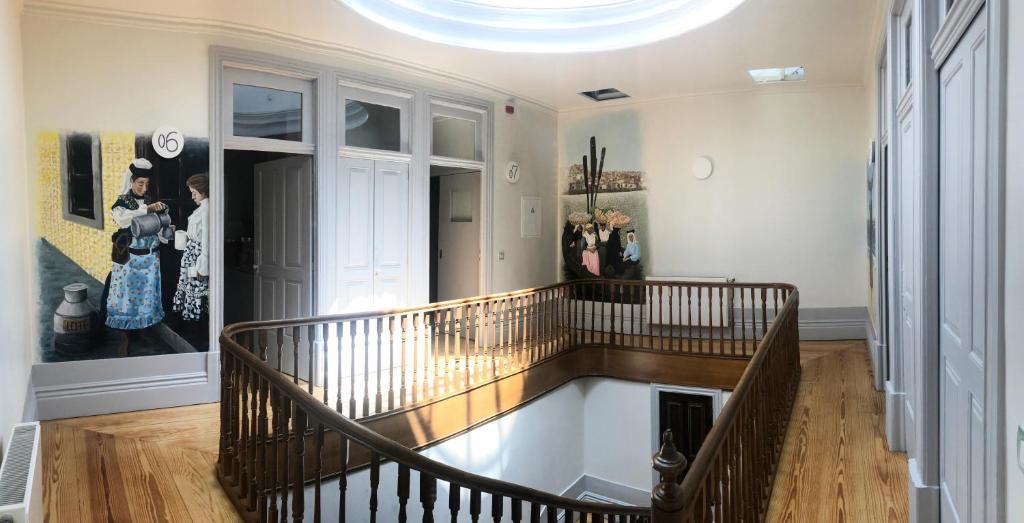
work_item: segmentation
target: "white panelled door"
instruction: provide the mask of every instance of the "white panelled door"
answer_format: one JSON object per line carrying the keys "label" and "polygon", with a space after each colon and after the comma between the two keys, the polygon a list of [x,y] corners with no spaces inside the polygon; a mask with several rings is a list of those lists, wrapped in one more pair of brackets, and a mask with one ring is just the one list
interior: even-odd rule
{"label": "white panelled door", "polygon": [[409,163],[360,158],[340,157],[337,193],[339,233],[336,255],[339,269],[338,308],[347,312],[404,306],[407,302],[409,225]]}
{"label": "white panelled door", "polygon": [[312,158],[306,155],[287,158],[254,165],[255,183],[255,247],[257,255],[256,272],[256,307],[255,320],[267,320],[304,317],[312,314],[312,230],[311,226],[312,204]]}
{"label": "white panelled door", "polygon": [[985,405],[987,221],[987,104],[988,83],[986,17],[983,9],[940,70],[940,214],[939,218],[940,324],[940,473],[943,521],[985,522]]}

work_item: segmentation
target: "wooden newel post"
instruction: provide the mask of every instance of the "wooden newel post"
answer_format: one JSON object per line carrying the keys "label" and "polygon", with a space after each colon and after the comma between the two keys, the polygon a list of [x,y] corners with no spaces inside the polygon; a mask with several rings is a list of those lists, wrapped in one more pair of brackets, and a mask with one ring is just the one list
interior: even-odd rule
{"label": "wooden newel post", "polygon": [[672,432],[669,428],[663,432],[661,449],[652,457],[652,466],[660,475],[659,483],[655,487],[652,493],[652,507],[653,523],[672,522],[676,521],[683,504],[682,491],[679,480],[688,465],[686,458],[676,448],[672,436]]}

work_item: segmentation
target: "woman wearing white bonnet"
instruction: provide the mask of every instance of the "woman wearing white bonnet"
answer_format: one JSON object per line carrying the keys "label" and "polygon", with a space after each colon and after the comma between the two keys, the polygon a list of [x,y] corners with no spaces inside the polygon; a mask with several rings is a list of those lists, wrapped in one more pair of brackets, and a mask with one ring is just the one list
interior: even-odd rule
{"label": "woman wearing white bonnet", "polygon": [[105,300],[106,318],[105,322],[108,327],[121,330],[134,330],[146,328],[161,322],[164,316],[162,299],[159,246],[167,241],[156,233],[139,237],[133,236],[131,227],[133,219],[152,213],[165,213],[168,207],[161,202],[154,202],[149,192],[152,164],[144,158],[134,159],[124,174],[120,195],[111,207],[111,216],[119,230],[113,234],[112,268]]}

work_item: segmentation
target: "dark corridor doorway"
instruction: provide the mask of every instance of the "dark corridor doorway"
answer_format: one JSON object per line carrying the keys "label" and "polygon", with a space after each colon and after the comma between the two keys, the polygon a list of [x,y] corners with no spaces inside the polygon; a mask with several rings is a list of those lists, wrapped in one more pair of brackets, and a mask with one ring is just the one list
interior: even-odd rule
{"label": "dark corridor doorway", "polygon": [[666,429],[671,429],[673,434],[673,440],[677,448],[686,458],[691,465],[713,424],[714,418],[714,404],[712,396],[707,395],[668,391],[660,390],[658,394],[658,429],[656,441],[660,442],[661,436]]}

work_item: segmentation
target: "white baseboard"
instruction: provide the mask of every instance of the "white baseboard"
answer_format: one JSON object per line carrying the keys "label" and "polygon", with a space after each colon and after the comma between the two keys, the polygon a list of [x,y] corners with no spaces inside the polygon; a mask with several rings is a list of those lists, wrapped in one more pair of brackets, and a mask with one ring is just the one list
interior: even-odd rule
{"label": "white baseboard", "polygon": [[191,353],[114,359],[35,364],[32,370],[32,379],[36,417],[41,420],[57,419],[161,408],[219,401],[219,373],[216,354]]}
{"label": "white baseboard", "polygon": [[615,504],[635,506],[650,506],[651,492],[589,475],[583,474],[563,492],[562,496],[580,500],[596,501]]}
{"label": "white baseboard", "polygon": [[885,390],[886,439],[890,451],[897,452],[904,452],[907,450],[905,433],[905,415],[904,411],[905,399],[905,394],[901,391],[898,392],[892,389],[891,382],[886,382]]}
{"label": "white baseboard", "polygon": [[908,459],[909,475],[909,522],[928,523],[941,521],[941,489],[936,485],[925,485],[920,474],[917,459]]}

